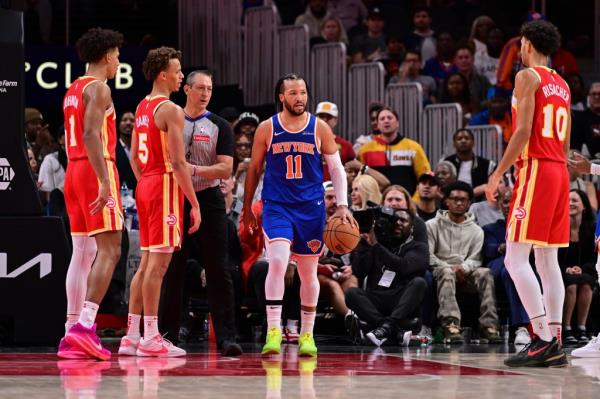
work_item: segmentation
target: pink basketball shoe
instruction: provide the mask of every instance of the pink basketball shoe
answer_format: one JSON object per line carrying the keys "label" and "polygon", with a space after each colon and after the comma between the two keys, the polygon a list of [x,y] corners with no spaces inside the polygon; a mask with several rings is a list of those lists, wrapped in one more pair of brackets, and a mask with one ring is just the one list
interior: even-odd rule
{"label": "pink basketball shoe", "polygon": [[90,357],[88,354],[82,351],[75,349],[68,343],[63,336],[60,341],[57,353],[57,357],[64,359],[89,359]]}
{"label": "pink basketball shoe", "polygon": [[132,356],[136,356],[137,349],[141,338],[132,338],[126,335],[122,337],[119,348],[118,353],[120,355]]}
{"label": "pink basketball shoe", "polygon": [[66,342],[72,346],[74,350],[85,352],[92,357],[101,360],[109,360],[111,356],[111,352],[103,348],[99,338],[96,333],[96,323],[89,329],[78,323],[70,328],[65,337]]}
{"label": "pink basketball shoe", "polygon": [[141,339],[137,349],[137,356],[146,357],[173,357],[184,356],[186,355],[186,351],[173,345],[171,342],[165,339],[159,334],[149,339]]}

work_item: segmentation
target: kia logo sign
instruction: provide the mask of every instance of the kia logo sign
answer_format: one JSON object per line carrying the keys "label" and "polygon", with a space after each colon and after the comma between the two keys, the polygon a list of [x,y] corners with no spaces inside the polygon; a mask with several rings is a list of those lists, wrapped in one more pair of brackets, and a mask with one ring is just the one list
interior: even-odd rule
{"label": "kia logo sign", "polygon": [[41,253],[27,262],[21,265],[10,273],[8,273],[7,253],[0,253],[0,278],[15,278],[39,264],[40,268],[39,277],[41,279],[51,273],[52,267],[52,253]]}

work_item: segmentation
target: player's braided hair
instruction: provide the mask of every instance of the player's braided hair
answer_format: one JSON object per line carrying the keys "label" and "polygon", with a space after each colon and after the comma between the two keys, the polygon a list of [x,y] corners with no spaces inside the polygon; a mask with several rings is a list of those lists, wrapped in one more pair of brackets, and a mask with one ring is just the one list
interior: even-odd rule
{"label": "player's braided hair", "polygon": [[561,36],[559,31],[556,26],[549,22],[544,20],[537,20],[522,24],[521,31],[522,36],[529,40],[537,51],[546,56],[555,53],[560,46],[561,42]]}
{"label": "player's braided hair", "polygon": [[168,67],[170,59],[179,59],[181,62],[182,53],[174,48],[163,46],[149,51],[142,65],[143,73],[147,80],[154,81],[160,72],[165,71]]}
{"label": "player's braided hair", "polygon": [[117,31],[106,29],[98,28],[90,29],[78,39],[75,45],[80,58],[82,61],[92,63],[100,61],[104,55],[112,49],[121,47],[123,42],[123,35]]}
{"label": "player's braided hair", "polygon": [[279,78],[275,86],[274,96],[276,107],[277,112],[281,111],[283,107],[279,98],[279,94],[282,94],[284,90],[284,82],[287,80],[303,80],[305,83],[307,91],[308,99],[306,108],[308,109],[308,105],[310,104],[311,100],[311,93],[310,88],[307,81],[300,75],[296,73],[289,73]]}

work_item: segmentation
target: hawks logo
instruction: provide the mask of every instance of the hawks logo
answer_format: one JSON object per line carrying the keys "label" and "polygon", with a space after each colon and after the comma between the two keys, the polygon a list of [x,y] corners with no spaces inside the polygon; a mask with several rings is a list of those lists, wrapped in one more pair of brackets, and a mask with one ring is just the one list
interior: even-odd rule
{"label": "hawks logo", "polygon": [[317,253],[321,246],[321,241],[319,240],[314,239],[308,242],[307,243],[308,247],[310,248],[313,253]]}
{"label": "hawks logo", "polygon": [[522,207],[520,207],[515,209],[514,214],[515,219],[520,220],[525,219],[527,216],[527,211]]}
{"label": "hawks logo", "polygon": [[109,207],[107,208],[111,209],[115,208],[116,204],[116,201],[113,196],[109,196],[107,200],[106,207]]}
{"label": "hawks logo", "polygon": [[173,214],[169,214],[166,218],[166,223],[171,226],[175,225],[177,222],[177,216]]}

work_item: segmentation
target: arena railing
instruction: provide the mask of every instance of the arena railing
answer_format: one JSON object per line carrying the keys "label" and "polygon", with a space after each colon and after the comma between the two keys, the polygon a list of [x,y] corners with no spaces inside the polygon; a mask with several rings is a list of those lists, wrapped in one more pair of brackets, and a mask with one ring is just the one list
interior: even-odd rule
{"label": "arena railing", "polygon": [[333,43],[329,44],[321,44],[313,46],[311,51],[309,85],[312,91],[312,96],[313,103],[311,109],[312,112],[319,101],[329,101],[335,103],[340,111],[340,115],[336,129],[342,137],[349,137],[346,132],[348,112],[349,107],[346,106],[347,66],[347,57],[346,46],[342,43]]}
{"label": "arena railing", "polygon": [[387,86],[385,94],[385,103],[398,112],[399,118],[399,133],[404,136],[415,140],[419,140],[419,131],[420,121],[423,110],[423,90],[420,83],[394,83]]}
{"label": "arena railing", "polygon": [[458,128],[463,126],[463,120],[462,109],[458,103],[451,103],[447,104],[441,104],[429,105],[424,108],[418,141],[421,145],[426,153],[432,166],[436,165],[444,156],[448,156],[454,152],[452,145],[452,138],[453,134]]}
{"label": "arena railing", "polygon": [[294,72],[300,74],[308,79],[308,75],[310,66],[310,56],[309,33],[307,25],[292,25],[290,26],[283,26],[279,27],[279,39],[280,43],[285,43],[285,45],[280,45],[279,60],[279,70],[282,75],[287,73]]}
{"label": "arena railing", "polygon": [[237,85],[241,82],[242,74],[242,28],[240,24],[242,13],[242,4],[237,0],[179,0],[178,14],[179,24],[179,44],[183,55],[183,67],[206,67],[213,72],[213,80],[215,85]]}
{"label": "arena railing", "polygon": [[364,63],[352,65],[349,70],[348,81],[347,112],[346,110],[348,124],[346,130],[347,138],[353,140],[360,135],[370,131],[370,122],[368,112],[369,105],[373,102],[383,102],[385,95],[385,86],[384,82],[385,70],[381,63],[375,62],[373,63]]}
{"label": "arena railing", "polygon": [[475,148],[474,150],[476,154],[485,158],[490,159],[497,163],[499,162],[503,154],[503,136],[502,129],[497,125],[478,125],[474,126],[466,126],[473,133],[475,142]]}
{"label": "arena railing", "polygon": [[258,106],[273,103],[273,86],[279,76],[279,34],[278,29],[280,20],[275,6],[250,8],[246,10],[244,30],[243,82],[242,86],[244,103],[247,106]]}

